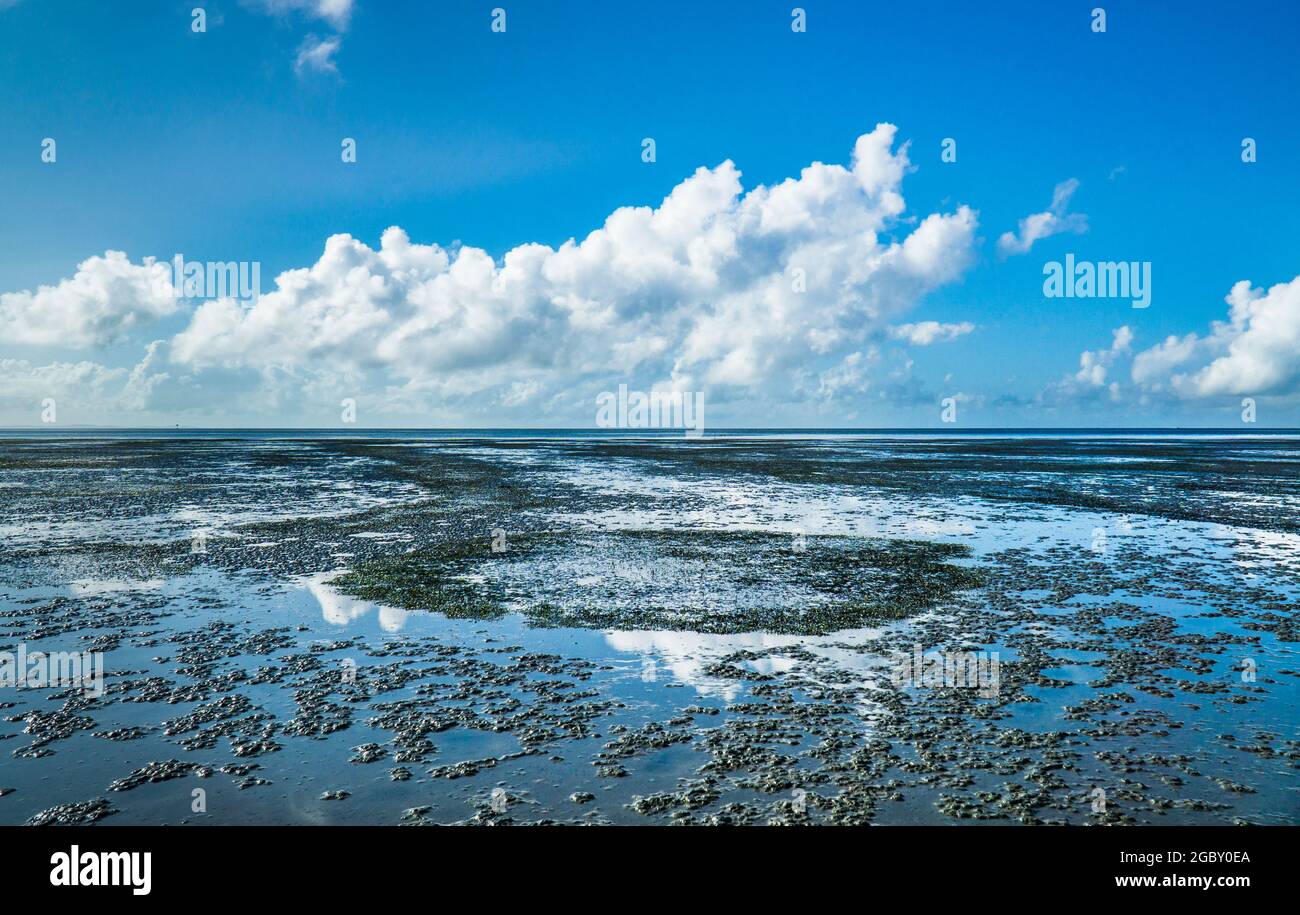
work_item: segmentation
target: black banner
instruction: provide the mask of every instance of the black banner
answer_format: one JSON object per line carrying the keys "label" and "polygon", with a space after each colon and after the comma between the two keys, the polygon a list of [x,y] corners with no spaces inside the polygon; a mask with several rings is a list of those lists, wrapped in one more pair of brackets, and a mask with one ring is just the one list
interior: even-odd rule
{"label": "black banner", "polygon": [[261,827],[171,828],[9,829],[0,830],[9,890],[112,899],[129,906],[152,901],[184,902],[212,893],[261,901],[323,902],[378,901],[401,887],[477,887],[490,892],[555,893],[600,900],[608,892],[657,894],[687,878],[698,883],[712,871],[734,896],[765,895],[786,885],[808,890],[810,880],[863,892],[923,892],[926,901],[982,894],[1034,893],[1042,898],[1139,897],[1150,900],[1201,892],[1207,900],[1226,903],[1255,888],[1282,891],[1294,878],[1283,872],[1296,832],[1289,828],[1140,828],[892,827],[843,829],[699,830],[659,827],[596,829],[528,827],[504,830]]}

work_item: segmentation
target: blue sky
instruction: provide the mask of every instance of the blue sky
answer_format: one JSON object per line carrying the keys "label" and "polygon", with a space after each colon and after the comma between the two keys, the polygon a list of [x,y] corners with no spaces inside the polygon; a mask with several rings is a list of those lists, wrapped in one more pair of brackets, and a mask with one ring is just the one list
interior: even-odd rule
{"label": "blue sky", "polygon": [[[191,31],[193,1],[117,4],[0,2],[0,322],[0,424],[36,424],[48,396],[66,423],[323,426],[338,423],[342,398],[356,400],[359,425],[592,425],[596,395],[617,385],[705,391],[714,425],[939,425],[942,398],[954,397],[961,426],[1239,425],[1244,397],[1256,399],[1259,425],[1300,425],[1300,109],[1294,63],[1300,8],[1288,3],[1106,3],[1106,32],[1092,31],[1092,3],[805,3],[807,32],[791,31],[791,3],[622,4],[569,2],[403,3],[368,0],[209,0],[205,33]],[[684,227],[660,225],[645,261],[636,226],[613,250],[590,245],[579,268],[558,263],[521,278],[437,286],[464,245],[500,260],[519,245],[581,242],[620,207],[655,207],[697,171],[729,160],[739,172],[740,192]],[[223,310],[198,299],[132,302],[144,258],[180,254],[195,260],[259,262],[264,299]],[[1152,305],[1135,310],[1127,298],[1044,298],[1043,265],[1070,253],[1079,260],[1151,263]],[[744,214],[745,194],[795,177],[814,161],[848,169],[828,202],[808,184],[797,226],[777,239]],[[887,149],[902,164],[899,213],[851,181],[853,144],[881,124],[895,125]],[[1059,231],[1003,257],[997,239],[1050,206],[1055,188],[1072,180]],[[891,254],[932,214],[955,224],[925,268],[890,263]],[[321,267],[309,287],[276,299],[275,276],[321,261],[327,239],[343,232],[365,248]],[[814,248],[820,285],[797,299],[770,291]],[[398,225],[411,246],[440,245],[448,266],[408,252],[378,264],[382,233]],[[717,242],[719,232],[739,234],[736,250],[686,264],[694,233]],[[346,269],[369,258],[369,291],[355,301]],[[681,275],[661,282],[654,265],[675,257]],[[111,250],[126,255],[117,265],[78,266]],[[357,140],[357,162],[340,162],[341,138]],[[506,9],[506,32],[491,31],[493,7]],[[1257,162],[1241,161],[1244,137],[1257,141]],[[943,139],[956,139],[957,161],[940,161]],[[56,162],[41,161],[45,137],[57,141]],[[655,162],[642,161],[644,137],[655,139]]]}

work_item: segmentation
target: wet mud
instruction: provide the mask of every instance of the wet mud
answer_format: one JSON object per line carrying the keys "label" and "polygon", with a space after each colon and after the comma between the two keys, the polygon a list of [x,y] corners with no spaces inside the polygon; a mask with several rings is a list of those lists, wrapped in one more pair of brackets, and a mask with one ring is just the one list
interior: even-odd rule
{"label": "wet mud", "polygon": [[[0,442],[0,653],[94,652],[103,657],[103,690],[37,681],[0,688],[0,823],[759,824],[1300,823],[1300,497],[1300,442],[1287,439],[905,439],[315,438],[130,439],[44,436]],[[931,654],[996,656],[996,689],[899,679],[900,663]]]}

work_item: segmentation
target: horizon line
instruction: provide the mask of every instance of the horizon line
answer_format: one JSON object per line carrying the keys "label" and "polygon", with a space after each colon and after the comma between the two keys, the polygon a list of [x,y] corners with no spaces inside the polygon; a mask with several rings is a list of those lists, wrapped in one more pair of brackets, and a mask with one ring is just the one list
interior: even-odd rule
{"label": "horizon line", "polygon": [[[343,434],[377,432],[570,432],[606,435],[648,434],[655,435],[679,435],[685,430],[674,427],[616,428],[566,426],[371,426],[350,428],[346,426],[288,426],[278,425],[256,426],[237,425],[223,426],[128,426],[77,424],[0,426],[0,434],[8,432],[47,432],[53,434],[66,431],[115,432],[324,432]],[[1257,434],[1287,432],[1300,434],[1300,427],[1262,426],[1254,429],[1234,426],[961,426],[947,424],[936,426],[719,426],[702,430],[703,434],[735,432],[827,432],[858,433],[907,432],[911,433],[1040,432],[1213,432],[1243,434]]]}

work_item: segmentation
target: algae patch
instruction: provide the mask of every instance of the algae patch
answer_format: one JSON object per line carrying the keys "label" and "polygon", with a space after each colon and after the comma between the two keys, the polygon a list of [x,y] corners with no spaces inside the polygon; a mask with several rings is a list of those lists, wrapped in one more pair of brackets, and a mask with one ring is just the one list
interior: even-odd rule
{"label": "algae patch", "polygon": [[397,556],[370,561],[332,580],[330,584],[341,592],[359,598],[397,607],[435,611],[449,617],[488,619],[503,616],[502,596],[468,579],[475,566],[484,562],[483,553],[490,553],[490,547],[476,541],[452,541],[414,550]]}
{"label": "algae patch", "polygon": [[335,588],[352,596],[406,609],[429,610],[460,618],[494,618],[512,610],[523,613],[533,625],[626,630],[670,630],[715,633],[765,632],[787,634],[822,634],[912,617],[983,581],[980,571],[950,561],[970,554],[964,545],[923,541],[827,537],[794,538],[783,534],[737,531],[624,530],[545,532],[507,538],[505,550],[494,553],[490,538],[445,542],[364,563],[330,582]]}

